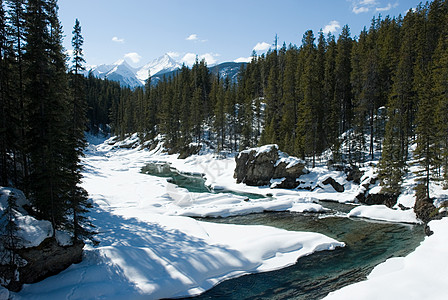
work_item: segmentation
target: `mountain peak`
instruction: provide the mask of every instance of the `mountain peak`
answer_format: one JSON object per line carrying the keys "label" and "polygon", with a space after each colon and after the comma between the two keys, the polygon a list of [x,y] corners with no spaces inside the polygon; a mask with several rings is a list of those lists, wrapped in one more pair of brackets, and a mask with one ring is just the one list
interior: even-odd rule
{"label": "mountain peak", "polygon": [[177,69],[181,68],[181,64],[173,59],[167,52],[164,55],[150,62],[138,70],[136,73],[137,78],[144,83],[148,78],[149,74],[152,76],[158,73],[163,72],[163,73],[173,71]]}

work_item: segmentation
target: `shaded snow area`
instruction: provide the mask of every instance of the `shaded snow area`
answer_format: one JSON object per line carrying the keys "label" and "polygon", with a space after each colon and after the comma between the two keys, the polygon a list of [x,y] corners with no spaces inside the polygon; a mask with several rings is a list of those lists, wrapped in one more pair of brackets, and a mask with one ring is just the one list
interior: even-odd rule
{"label": "shaded snow area", "polygon": [[414,252],[405,257],[390,258],[385,262],[375,267],[366,280],[343,288],[335,292],[329,294],[325,299],[331,300],[342,299],[376,299],[425,299],[438,300],[447,299],[448,263],[446,256],[448,252],[448,218],[446,217],[441,220],[431,221],[429,225],[434,234],[426,238]]}
{"label": "shaded snow area", "polygon": [[[176,155],[165,155],[158,146],[154,151],[119,148],[109,140],[102,144],[89,146],[84,159],[84,174],[83,187],[88,191],[95,208],[89,214],[99,233],[95,238],[100,241],[99,246],[85,245],[84,261],[74,265],[57,275],[31,285],[25,285],[21,292],[14,294],[14,299],[153,299],[196,295],[212,287],[223,280],[249,273],[270,271],[294,264],[298,258],[317,251],[331,250],[345,245],[341,242],[317,233],[288,231],[266,226],[230,225],[198,221],[188,216],[224,216],[269,210],[312,211],[324,211],[323,207],[313,202],[314,198],[304,197],[293,191],[265,189],[236,184],[233,178],[234,158],[217,159],[211,154],[201,154],[179,161]],[[141,168],[151,161],[168,162],[179,171],[196,174],[205,174],[206,184],[216,189],[255,193],[267,196],[260,199],[250,199],[246,197],[227,193],[194,193],[167,182],[166,178],[155,177],[141,173]]]}
{"label": "shaded snow area", "polygon": [[[52,236],[53,232],[52,226],[50,222],[45,220],[38,220],[28,214],[22,206],[29,204],[29,203],[22,191],[11,188],[0,187],[0,215],[1,217],[8,206],[8,198],[13,196],[16,200],[17,210],[14,210],[14,221],[18,228],[17,236],[20,241],[18,245],[19,248],[25,248],[38,246],[43,241],[47,238]],[[3,223],[6,219],[2,217],[2,226],[6,226]],[[0,244],[0,252],[3,248]]]}

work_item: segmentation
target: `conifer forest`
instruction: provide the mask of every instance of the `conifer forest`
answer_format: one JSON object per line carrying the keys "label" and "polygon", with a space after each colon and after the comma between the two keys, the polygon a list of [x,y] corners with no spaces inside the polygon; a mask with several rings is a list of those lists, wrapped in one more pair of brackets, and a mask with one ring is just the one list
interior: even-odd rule
{"label": "conifer forest", "polygon": [[334,163],[358,164],[377,159],[384,193],[399,194],[401,181],[410,163],[410,148],[415,144],[413,163],[419,166],[419,196],[430,197],[428,188],[430,180],[448,180],[448,2],[439,0],[420,5],[403,16],[374,18],[359,34],[351,33],[349,25],[345,25],[338,37],[308,30],[303,35],[300,45],[280,43],[275,36],[271,49],[265,54],[258,56],[253,52],[252,62],[242,65],[237,81],[212,74],[204,61],[197,60],[192,68],[184,67],[154,85],[149,78],[145,88],[129,89],[111,81],[97,79],[91,74],[84,76],[81,27],[77,20],[73,30],[74,60],[68,62],[61,43],[62,31],[57,14],[56,0],[2,0],[0,43],[1,50],[0,97],[1,116],[0,145],[0,178],[2,186],[12,185],[24,190],[33,202],[34,213],[58,226],[69,226],[79,235],[88,234],[83,216],[88,208],[87,194],[80,186],[80,157],[85,146],[84,131],[109,131],[121,138],[137,132],[142,142],[162,137],[167,148],[174,152],[191,143],[208,143],[219,152],[232,152],[260,145],[276,143],[285,152],[308,160],[311,165],[324,157]]}
{"label": "conifer forest", "polygon": [[[411,10],[405,16],[376,18],[358,34],[352,34],[346,24],[338,37],[308,30],[303,35],[301,44],[280,45],[276,36],[272,48],[264,55],[253,54],[251,62],[243,66],[236,82],[211,74],[204,61],[197,61],[191,69],[185,67],[153,86],[149,80],[145,88],[132,90],[119,87],[111,83],[101,82],[88,78],[89,115],[90,125],[93,130],[102,124],[110,124],[112,132],[122,138],[137,131],[142,140],[152,140],[160,134],[173,152],[190,143],[212,143],[218,151],[236,151],[259,145],[275,143],[285,152],[308,160],[312,166],[328,149],[333,163],[359,164],[379,158],[379,171],[384,193],[399,194],[401,181],[411,162],[410,147],[416,145],[411,163],[419,165],[419,194],[422,198],[430,197],[428,185],[431,180],[448,180],[448,47],[448,2],[436,0]],[[100,92],[101,98],[95,96],[99,89],[106,89],[106,93]]]}

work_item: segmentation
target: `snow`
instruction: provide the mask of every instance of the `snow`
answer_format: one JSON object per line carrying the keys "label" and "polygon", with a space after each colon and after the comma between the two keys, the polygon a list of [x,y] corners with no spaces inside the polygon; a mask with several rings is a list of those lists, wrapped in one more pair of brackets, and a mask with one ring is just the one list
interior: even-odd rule
{"label": "snow", "polygon": [[16,217],[16,224],[18,227],[17,236],[20,240],[20,244],[19,247],[24,248],[39,246],[38,245],[47,238],[52,236],[53,230],[51,223],[45,220],[38,220],[31,216],[21,207],[29,203],[23,193],[19,190],[11,188],[0,187],[0,215],[2,215],[4,210],[7,208],[7,203],[8,197],[13,196],[16,198],[16,204],[19,208],[15,211]]}
{"label": "snow", "polygon": [[17,233],[21,241],[21,245],[26,248],[30,247],[34,247],[39,245],[47,238],[52,236],[53,231],[51,223],[48,221],[42,220],[38,220],[28,215],[22,215],[17,217],[17,222],[19,229]]}
{"label": "snow", "polygon": [[413,209],[402,210],[400,209],[391,209],[384,205],[374,205],[370,206],[359,206],[354,208],[348,213],[348,217],[359,217],[378,220],[385,221],[403,223],[414,223],[418,224],[422,222],[417,218],[417,217]]}
{"label": "snow", "polygon": [[[266,211],[313,212],[317,213],[327,211],[316,200],[330,200],[347,203],[354,201],[357,194],[365,188],[347,181],[344,173],[320,166],[310,169],[310,173],[301,176],[299,189],[293,190],[252,187],[236,183],[233,174],[235,167],[235,156],[219,157],[205,151],[182,160],[163,152],[163,145],[159,144],[153,151],[139,150],[138,137],[134,135],[116,144],[112,138],[101,143],[92,138],[96,145],[89,145],[84,162],[85,168],[83,186],[89,193],[94,206],[90,216],[98,231],[99,246],[86,245],[83,261],[54,276],[32,285],[25,285],[21,292],[13,294],[14,299],[49,299],[72,298],[79,299],[100,298],[115,299],[146,298],[150,299],[180,297],[199,294],[224,280],[251,273],[275,270],[295,263],[298,258],[322,250],[331,250],[345,244],[317,233],[293,232],[266,226],[250,226],[208,223],[196,220],[190,217],[222,217]],[[331,294],[332,299],[442,299],[446,292],[442,289],[447,280],[447,264],[445,258],[447,251],[448,223],[446,219],[429,223],[435,235],[427,238],[417,250],[406,257],[390,259],[373,270],[367,281],[350,286]],[[179,172],[189,174],[204,174],[207,185],[223,193],[193,193],[167,182],[166,179],[140,173],[141,168],[151,161],[169,164]],[[360,217],[395,222],[418,223],[412,210],[391,209],[384,206],[357,206],[349,213],[349,217]],[[405,178],[403,192],[398,203],[413,204],[413,177]],[[345,193],[338,193],[329,185],[321,184],[329,176],[345,187]],[[259,199],[251,199],[224,191],[259,194],[266,197]],[[431,191],[439,198],[446,193],[438,186],[432,186]],[[374,177],[374,168],[367,168],[362,182]],[[269,151],[269,146],[256,151]],[[130,145],[134,148],[119,148]]]}
{"label": "snow", "polygon": [[389,259],[385,262],[375,267],[368,276],[366,281],[359,282],[345,287],[335,292],[330,293],[325,299],[331,300],[344,299],[424,299],[441,300],[447,298],[447,291],[446,284],[448,281],[448,261],[445,256],[448,252],[448,218],[446,217],[441,220],[431,221],[429,225],[434,234],[426,238],[416,250],[405,257],[398,257]]}
{"label": "snow", "polygon": [[60,246],[68,246],[73,244],[71,234],[65,231],[57,230],[56,229],[55,236],[56,240]]}
{"label": "snow", "polygon": [[140,68],[136,73],[137,78],[143,83],[148,79],[148,73],[152,76],[162,71],[173,71],[182,67],[182,65],[174,60],[169,54],[164,54],[164,55],[150,62],[144,66]]}
{"label": "snow", "polygon": [[[318,233],[296,232],[265,226],[251,226],[220,224],[199,221],[187,216],[207,216],[218,217],[269,210],[316,211],[321,209],[308,198],[302,198],[285,190],[277,190],[274,197],[249,200],[245,197],[227,193],[193,193],[169,183],[165,179],[140,173],[141,168],[150,161],[166,162],[179,171],[192,174],[205,174],[208,184],[227,190],[258,193],[264,195],[271,193],[271,189],[260,189],[235,183],[233,172],[235,165],[233,157],[218,160],[211,154],[198,155],[179,161],[176,156],[164,154],[160,145],[154,151],[118,148],[111,139],[97,146],[90,146],[83,161],[85,166],[83,186],[89,193],[95,209],[89,214],[99,233],[96,238],[100,242],[99,246],[86,245],[83,261],[52,277],[31,285],[25,285],[21,292],[14,294],[14,299],[59,299],[63,298],[82,299],[102,298],[113,299],[146,298],[153,299],[179,297],[199,294],[224,280],[246,274],[274,270],[294,264],[299,257],[308,255],[316,251],[332,250],[345,244]],[[134,136],[120,145],[132,144],[136,141]]]}
{"label": "snow", "polygon": [[288,211],[293,212],[297,212],[301,213],[306,212],[311,212],[322,213],[330,210],[325,208],[321,205],[316,203],[295,203],[292,207],[288,209]]}
{"label": "snow", "polygon": [[0,300],[8,300],[9,298],[9,291],[5,288],[0,285]]}

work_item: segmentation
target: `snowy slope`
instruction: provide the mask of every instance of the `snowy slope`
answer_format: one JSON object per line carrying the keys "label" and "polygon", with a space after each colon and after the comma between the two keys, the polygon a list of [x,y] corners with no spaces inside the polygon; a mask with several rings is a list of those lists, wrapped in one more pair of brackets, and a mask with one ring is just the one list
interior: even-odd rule
{"label": "snowy slope", "polygon": [[119,82],[123,86],[127,86],[133,88],[142,85],[141,81],[136,77],[137,70],[129,65],[125,60],[122,59],[110,65],[102,65],[94,67],[90,70],[94,76],[102,79],[106,79]]}
{"label": "snowy slope", "polygon": [[[144,86],[149,74],[152,76],[152,83],[154,84],[161,80],[163,75],[171,76],[176,71],[182,67],[182,64],[174,59],[168,54],[164,54],[164,55],[152,61],[141,67],[133,68],[123,60],[120,60],[112,64],[105,64],[91,67],[86,73],[91,72],[97,78],[107,79],[119,82],[123,86],[128,86],[132,88]],[[229,77],[232,82],[236,82],[240,69],[243,63],[227,62],[210,67],[210,72],[221,77],[222,78]]]}
{"label": "snowy slope", "polygon": [[102,79],[106,79],[119,82],[123,86],[127,86],[132,88],[136,87],[143,86],[148,78],[148,74],[154,75],[158,73],[164,73],[176,70],[180,68],[182,65],[167,54],[162,56],[141,67],[134,68],[129,65],[126,61],[122,59],[110,65],[106,64],[92,67],[87,73],[91,71],[94,76]]}
{"label": "snowy slope", "polygon": [[[90,145],[86,154],[83,186],[89,193],[94,205],[91,217],[99,232],[97,239],[101,242],[98,247],[86,246],[85,257],[81,264],[74,265],[59,274],[32,285],[25,285],[22,291],[14,295],[14,299],[133,299],[137,298],[152,299],[178,297],[199,294],[226,279],[249,273],[268,271],[294,264],[298,258],[322,250],[331,250],[344,244],[321,234],[305,232],[293,232],[266,226],[249,226],[207,223],[176,214],[175,206],[180,211],[187,208],[201,207],[202,211],[217,209],[224,213],[228,203],[223,204],[213,194],[190,202],[181,200],[193,196],[186,190],[169,184],[165,179],[140,173],[141,168],[149,161],[163,159],[175,161],[180,169],[182,161],[161,152],[159,147],[153,151],[115,148],[107,142],[98,146]],[[199,160],[184,161],[183,169],[193,172],[202,167]],[[222,164],[223,170],[215,169],[215,176],[229,174],[232,164]],[[268,205],[272,199],[266,199],[257,205]],[[235,206],[245,201],[234,197]],[[285,205],[280,205],[279,209],[288,209]]]}
{"label": "snowy slope", "polygon": [[155,75],[159,73],[164,73],[173,71],[178,69],[182,67],[182,65],[167,54],[164,55],[150,62],[137,70],[136,75],[139,80],[144,83],[148,78],[148,74]]}

